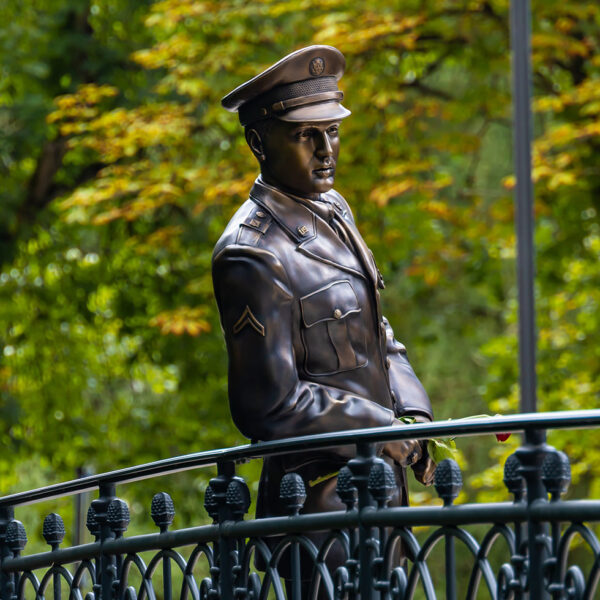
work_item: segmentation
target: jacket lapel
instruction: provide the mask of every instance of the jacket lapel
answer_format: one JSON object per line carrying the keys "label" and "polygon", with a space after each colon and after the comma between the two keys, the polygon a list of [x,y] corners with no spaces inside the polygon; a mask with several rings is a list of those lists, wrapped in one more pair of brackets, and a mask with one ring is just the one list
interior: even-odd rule
{"label": "jacket lapel", "polygon": [[365,272],[367,273],[376,287],[378,284],[378,272],[373,255],[355,226],[340,213],[340,211],[336,211],[338,221],[343,228],[354,247]]}
{"label": "jacket lapel", "polygon": [[360,276],[365,279],[367,278],[360,262],[355,254],[348,247],[323,220],[314,215],[315,219],[316,231],[315,236],[299,243],[298,250],[306,255],[322,262],[327,263]]}
{"label": "jacket lapel", "polygon": [[264,183],[259,177],[256,181],[250,193],[250,197],[258,204],[267,210],[297,244],[298,251],[313,259],[336,267],[366,279],[368,279],[365,269],[358,258],[336,234],[329,225],[303,204],[277,189]]}

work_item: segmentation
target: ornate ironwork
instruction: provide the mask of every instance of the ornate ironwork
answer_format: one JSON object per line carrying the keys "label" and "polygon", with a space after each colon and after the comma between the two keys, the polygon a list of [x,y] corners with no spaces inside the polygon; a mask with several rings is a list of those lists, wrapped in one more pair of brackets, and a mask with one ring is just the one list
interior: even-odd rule
{"label": "ornate ironwork", "polygon": [[[88,510],[87,525],[96,542],[61,549],[66,531],[61,517],[53,512],[44,519],[43,535],[51,551],[22,557],[28,539],[23,524],[14,518],[14,506],[73,492],[75,481],[0,499],[0,600],[42,599],[50,595],[59,600],[66,589],[70,600],[235,600],[327,598],[334,600],[407,600],[413,598],[458,598],[458,565],[465,569],[464,551],[471,557],[460,596],[469,599],[485,597],[501,600],[527,598],[590,599],[600,593],[600,543],[591,525],[600,520],[600,501],[562,501],[571,479],[568,456],[543,443],[543,437],[532,424],[549,422],[550,415],[499,418],[456,425],[454,434],[528,429],[527,442],[504,462],[504,482],[513,502],[456,505],[462,482],[460,467],[451,459],[439,463],[434,484],[443,506],[387,508],[396,484],[391,468],[376,455],[376,441],[401,437],[448,434],[448,423],[409,426],[410,433],[394,428],[303,437],[193,455],[95,476],[99,494]],[[281,495],[289,516],[244,520],[251,501],[247,484],[235,472],[235,462],[250,454],[255,457],[297,449],[299,442],[308,450],[340,443],[356,443],[357,453],[338,474],[337,491],[347,511],[304,515],[305,483],[297,473],[286,473],[281,482]],[[218,471],[205,492],[204,505],[214,524],[170,531],[176,508],[167,492],[158,492],[151,500],[150,513],[159,533],[126,537],[130,516],[127,503],[116,495],[116,483],[185,468],[192,462],[200,466],[217,463]],[[552,415],[553,427],[600,426],[600,410]],[[587,572],[570,558],[575,541],[590,551]],[[431,572],[431,555],[443,546],[443,556],[437,555],[435,565],[444,565],[444,574]],[[318,546],[305,533],[309,531],[326,533]],[[146,551],[155,551],[147,565],[140,555]],[[194,545],[186,559],[179,549]],[[414,526],[429,526],[425,533],[412,531]],[[300,574],[309,572],[310,579],[302,582]],[[91,480],[78,485],[92,487]]]}

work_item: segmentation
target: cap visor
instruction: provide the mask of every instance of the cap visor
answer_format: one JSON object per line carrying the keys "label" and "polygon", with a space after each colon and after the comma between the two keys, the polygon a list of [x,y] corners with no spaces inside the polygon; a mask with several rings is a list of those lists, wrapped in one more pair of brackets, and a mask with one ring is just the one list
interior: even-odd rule
{"label": "cap visor", "polygon": [[336,101],[321,103],[303,106],[297,108],[276,116],[280,120],[291,122],[319,122],[343,119],[352,113]]}

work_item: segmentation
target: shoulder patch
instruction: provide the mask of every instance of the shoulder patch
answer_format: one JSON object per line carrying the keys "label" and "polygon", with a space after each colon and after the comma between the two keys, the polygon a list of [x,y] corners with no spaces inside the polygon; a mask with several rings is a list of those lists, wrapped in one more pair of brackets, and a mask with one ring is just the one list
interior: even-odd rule
{"label": "shoulder patch", "polygon": [[250,213],[243,223],[243,225],[254,229],[259,232],[263,234],[267,231],[272,221],[272,216],[262,208],[258,207]]}

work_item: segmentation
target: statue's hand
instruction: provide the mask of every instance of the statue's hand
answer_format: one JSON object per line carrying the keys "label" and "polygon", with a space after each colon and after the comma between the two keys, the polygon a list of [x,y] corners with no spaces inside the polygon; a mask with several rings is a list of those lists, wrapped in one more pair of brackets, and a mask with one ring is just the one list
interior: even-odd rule
{"label": "statue's hand", "polygon": [[423,457],[422,457],[420,461],[412,465],[412,467],[416,480],[426,486],[433,484],[434,475],[436,468],[436,464],[428,455]]}
{"label": "statue's hand", "polygon": [[[408,440],[404,440],[390,441],[386,442],[383,448],[383,453],[404,467],[415,464],[422,458],[422,448],[421,443],[417,440],[410,439]],[[398,427],[404,427],[406,426],[399,421],[394,421],[393,426]]]}
{"label": "statue's hand", "polygon": [[[426,486],[433,484],[434,475],[436,468],[436,464],[429,455],[427,449],[427,441],[421,441],[421,448],[422,450],[420,460],[411,464],[416,480]],[[415,423],[426,423],[430,422],[430,419],[422,415],[417,414],[411,416]]]}

